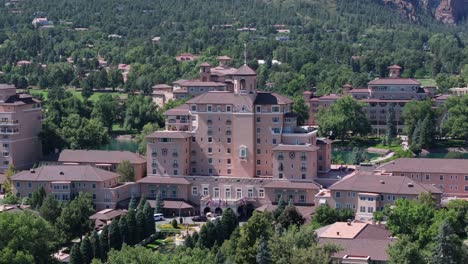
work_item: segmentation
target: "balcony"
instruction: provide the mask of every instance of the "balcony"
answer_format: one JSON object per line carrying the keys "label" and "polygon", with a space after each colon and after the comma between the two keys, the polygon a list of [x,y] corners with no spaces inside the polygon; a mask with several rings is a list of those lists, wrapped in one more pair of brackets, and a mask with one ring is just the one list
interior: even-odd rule
{"label": "balcony", "polygon": [[231,136],[232,132],[228,130],[227,132],[226,130],[226,135],[229,136]]}
{"label": "balcony", "polygon": [[178,153],[177,152],[173,152],[172,155],[174,157],[178,157]]}
{"label": "balcony", "polygon": [[7,129],[4,128],[0,129],[0,135],[8,135],[19,134],[19,130],[17,129]]}
{"label": "balcony", "polygon": [[212,125],[213,123],[213,121],[211,120],[207,120],[207,125]]}
{"label": "balcony", "polygon": [[301,172],[306,172],[307,170],[307,168],[303,167],[301,168]]}
{"label": "balcony", "polygon": [[173,164],[172,168],[173,167],[174,168],[178,168],[179,167],[178,164]]}
{"label": "balcony", "polygon": [[226,125],[229,126],[233,123],[232,122],[231,120],[226,120]]}
{"label": "balcony", "polygon": [[15,126],[19,125],[19,121],[17,120],[9,120],[5,121],[0,121],[0,125],[5,126]]}
{"label": "balcony", "polygon": [[307,159],[307,157],[305,156],[301,156],[301,161],[306,161]]}

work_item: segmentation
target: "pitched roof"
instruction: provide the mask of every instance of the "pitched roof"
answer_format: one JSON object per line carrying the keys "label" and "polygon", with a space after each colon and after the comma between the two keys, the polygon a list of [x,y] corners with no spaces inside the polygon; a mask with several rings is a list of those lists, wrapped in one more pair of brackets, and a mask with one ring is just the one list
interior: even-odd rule
{"label": "pitched roof", "polygon": [[312,144],[302,145],[290,145],[280,144],[271,149],[274,151],[315,151],[319,149],[319,147],[311,145]]}
{"label": "pitched roof", "polygon": [[146,183],[165,184],[179,184],[186,185],[190,184],[190,182],[184,178],[179,176],[178,177],[162,176],[147,176],[137,181],[137,183]]}
{"label": "pitched roof", "polygon": [[211,65],[209,63],[205,62],[202,63],[198,66],[203,67],[211,67]]}
{"label": "pitched roof", "polygon": [[342,250],[333,255],[334,258],[342,258],[347,255],[350,256],[369,257],[373,260],[384,261],[388,261],[388,256],[386,252],[387,247],[396,241],[390,237],[390,232],[383,227],[354,221],[349,224],[345,222],[339,222],[317,229],[316,231],[320,244],[324,244],[329,243],[341,246]]}
{"label": "pitched roof", "polygon": [[432,185],[416,182],[409,178],[401,176],[386,176],[363,172],[359,172],[356,174],[348,176],[337,182],[329,187],[330,190],[336,190],[351,191],[373,193],[386,193],[412,195],[418,195],[422,192],[424,193],[429,192],[441,194],[441,190]]}
{"label": "pitched roof", "polygon": [[320,186],[317,183],[309,181],[293,181],[276,179],[272,181],[263,185],[263,187],[268,188],[275,188],[294,189],[311,189],[320,190]]}
{"label": "pitched roof", "polygon": [[369,89],[367,88],[357,88],[350,90],[349,93],[369,93]]}
{"label": "pitched roof", "polygon": [[[164,205],[162,206],[166,209],[192,209],[193,207],[193,206],[184,201],[165,200],[163,202]],[[150,206],[154,208],[156,205],[156,201],[154,200],[148,200]]]}
{"label": "pitched roof", "polygon": [[182,104],[182,105],[175,107],[164,112],[164,115],[189,115],[189,106],[186,104]]}
{"label": "pitched roof", "polygon": [[187,80],[189,81],[180,82],[179,85],[185,87],[191,86],[196,87],[223,87],[227,85],[225,84],[220,82],[216,82],[206,81],[206,82],[198,80]]}
{"label": "pitched roof", "polygon": [[158,84],[154,86],[153,85],[152,89],[171,89],[172,87],[166,84]]}
{"label": "pitched roof", "polygon": [[218,56],[217,59],[220,60],[231,60],[231,58],[227,56],[223,55],[224,56]]}
{"label": "pitched roof", "polygon": [[17,181],[41,181],[45,182],[62,181],[78,181],[99,182],[117,178],[120,176],[115,173],[105,170],[88,165],[55,165],[53,166],[42,166],[33,170],[25,171],[20,172],[12,176],[12,180]]}
{"label": "pitched roof", "polygon": [[252,69],[246,64],[244,64],[233,74],[236,75],[247,75],[245,76],[252,75],[256,75],[256,72]]}
{"label": "pitched roof", "polygon": [[387,163],[382,165],[377,168],[379,170],[383,170],[387,172],[407,172],[430,173],[447,173],[468,174],[468,159],[443,159],[421,158],[400,158]]}
{"label": "pitched roof", "polygon": [[417,81],[413,79],[407,78],[379,78],[369,82],[368,85],[420,85],[420,82]]}
{"label": "pitched roof", "polygon": [[261,92],[259,91],[256,96],[254,104],[257,105],[272,105],[285,104],[289,104],[293,103],[293,101],[287,97],[276,93],[265,92]]}
{"label": "pitched roof", "polygon": [[398,65],[395,64],[390,66],[389,65],[388,69],[401,69],[403,68]]}
{"label": "pitched roof", "polygon": [[90,216],[89,219],[94,220],[92,219],[97,219],[106,221],[111,220],[124,214],[128,211],[124,210],[116,209],[104,209]]}
{"label": "pitched roof", "polygon": [[129,161],[133,164],[141,164],[146,162],[145,158],[135,153],[128,151],[119,151],[97,150],[63,150],[60,154],[58,161],[61,162],[91,163],[105,163],[116,164],[120,163],[125,160]]}
{"label": "pitched roof", "polygon": [[170,138],[181,139],[190,137],[191,135],[190,133],[179,131],[171,131],[168,130],[164,131],[156,131],[146,137],[149,138]]}
{"label": "pitched roof", "polygon": [[252,108],[253,102],[250,96],[238,95],[228,91],[211,91],[202,94],[187,101],[187,104],[229,104],[236,105],[241,107],[244,106],[249,109]]}
{"label": "pitched roof", "polygon": [[324,238],[319,240],[319,244],[334,244],[339,246],[344,249],[338,252],[333,255],[333,258],[337,258],[341,259],[346,256],[356,256],[365,257],[369,256],[371,260],[380,261],[388,261],[388,255],[386,251],[389,245],[393,244],[395,240],[389,239],[385,240],[363,239],[334,239]]}
{"label": "pitched roof", "polygon": [[15,89],[15,86],[10,84],[6,84],[0,83],[0,89]]}

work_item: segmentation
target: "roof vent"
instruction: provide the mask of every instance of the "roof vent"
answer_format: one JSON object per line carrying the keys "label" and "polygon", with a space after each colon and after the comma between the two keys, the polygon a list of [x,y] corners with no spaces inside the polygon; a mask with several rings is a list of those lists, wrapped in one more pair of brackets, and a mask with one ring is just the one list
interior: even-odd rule
{"label": "roof vent", "polygon": [[340,232],[336,232],[337,235],[340,235]]}
{"label": "roof vent", "polygon": [[35,170],[34,169],[30,169],[30,173],[35,173]]}
{"label": "roof vent", "polygon": [[65,172],[61,171],[60,170],[59,175],[64,175],[64,173]]}
{"label": "roof vent", "polygon": [[409,182],[408,185],[408,187],[414,187],[413,183],[411,182]]}
{"label": "roof vent", "polygon": [[385,181],[383,180],[378,181],[382,184],[385,184]]}
{"label": "roof vent", "polygon": [[351,219],[347,219],[347,225],[350,226],[351,226]]}

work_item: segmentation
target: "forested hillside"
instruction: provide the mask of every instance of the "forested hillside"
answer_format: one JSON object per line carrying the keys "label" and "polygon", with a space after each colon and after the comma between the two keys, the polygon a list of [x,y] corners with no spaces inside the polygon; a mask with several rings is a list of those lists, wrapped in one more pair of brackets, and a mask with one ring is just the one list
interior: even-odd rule
{"label": "forested hillside", "polygon": [[[424,16],[417,22],[412,21],[378,0],[351,1],[347,0],[222,0],[215,1],[201,0],[194,1],[186,0],[95,0],[26,0],[15,2],[2,0],[0,10],[0,60],[1,82],[11,82],[22,88],[29,86],[47,87],[70,85],[79,87],[89,78],[97,78],[99,69],[98,58],[106,60],[110,67],[109,75],[115,71],[118,63],[133,64],[125,89],[149,91],[151,86],[157,83],[169,83],[179,78],[187,78],[196,75],[196,64],[206,60],[215,63],[214,57],[224,54],[233,57],[235,65],[241,65],[243,58],[243,45],[247,43],[249,65],[258,68],[259,83],[263,89],[266,82],[274,84],[269,87],[289,95],[296,95],[306,89],[317,87],[317,93],[339,92],[342,84],[349,81],[355,86],[361,86],[374,77],[386,75],[386,68],[389,64],[396,63],[404,67],[403,77],[436,78],[442,88],[466,84],[468,72],[463,71],[468,52],[464,45],[468,41],[465,25],[447,26],[440,24],[430,16]],[[200,54],[202,58],[196,62],[178,63],[173,56],[182,52]],[[54,23],[54,28],[35,29],[31,23],[36,16],[45,16]],[[28,60],[33,62],[29,67],[17,66],[17,61]],[[257,59],[267,60],[265,66],[258,67]],[[291,33],[277,33],[278,28],[289,29]],[[155,44],[150,41],[154,37],[160,37],[160,44]],[[271,59],[281,61],[282,65],[271,65]],[[237,30],[245,27],[257,29],[246,32]],[[75,68],[66,61],[69,57],[73,59]],[[278,40],[278,36],[290,37]]]}

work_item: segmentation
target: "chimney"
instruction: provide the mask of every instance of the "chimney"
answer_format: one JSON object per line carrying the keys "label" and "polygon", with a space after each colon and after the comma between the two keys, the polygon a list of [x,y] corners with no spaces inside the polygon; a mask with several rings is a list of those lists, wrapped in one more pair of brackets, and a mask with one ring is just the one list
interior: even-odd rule
{"label": "chimney", "polygon": [[351,226],[351,219],[347,219],[347,225],[350,226]]}
{"label": "chimney", "polygon": [[340,232],[336,232],[336,233],[339,237],[340,233]]}
{"label": "chimney", "polygon": [[59,175],[64,175],[64,173],[65,172],[61,171],[60,170]]}
{"label": "chimney", "polygon": [[388,67],[389,73],[389,78],[399,78],[400,76],[400,72],[402,68],[399,66],[395,64],[396,65],[392,65]]}

